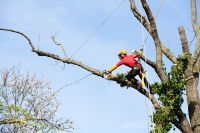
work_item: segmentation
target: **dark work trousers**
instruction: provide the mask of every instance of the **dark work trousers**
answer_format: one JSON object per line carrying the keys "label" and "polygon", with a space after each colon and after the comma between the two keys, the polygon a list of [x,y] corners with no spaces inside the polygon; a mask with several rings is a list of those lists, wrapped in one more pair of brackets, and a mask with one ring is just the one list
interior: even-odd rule
{"label": "dark work trousers", "polygon": [[[142,81],[142,73],[144,73],[144,70],[141,64],[139,62],[137,65],[133,67],[131,71],[129,71],[127,76],[126,77],[127,79],[133,83],[133,79],[136,78],[134,77],[138,75]],[[147,80],[145,76],[144,78],[144,82],[146,87],[149,88],[150,88],[150,85]]]}

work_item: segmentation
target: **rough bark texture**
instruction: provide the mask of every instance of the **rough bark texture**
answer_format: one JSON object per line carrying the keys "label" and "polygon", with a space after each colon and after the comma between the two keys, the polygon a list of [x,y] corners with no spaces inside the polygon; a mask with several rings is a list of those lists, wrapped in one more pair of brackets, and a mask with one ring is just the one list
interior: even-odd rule
{"label": "rough bark texture", "polygon": [[185,30],[183,26],[181,26],[177,29],[179,30],[180,38],[182,46],[182,49],[184,53],[186,53],[190,54],[190,50],[189,50],[187,38]]}
{"label": "rough bark texture", "polygon": [[[186,133],[199,133],[200,131],[199,127],[200,125],[199,120],[200,122],[200,114],[199,112],[200,108],[198,91],[199,71],[199,66],[196,64],[199,64],[199,61],[198,61],[200,53],[200,28],[198,24],[197,18],[196,1],[197,0],[191,0],[191,5],[192,23],[193,27],[196,37],[196,44],[195,51],[193,55],[190,60],[190,62],[188,68],[186,72],[187,82],[186,84],[187,92],[188,107],[190,119],[190,124],[185,115],[181,110],[177,114],[178,119],[179,117],[179,122],[173,122],[173,124],[183,132]],[[177,59],[176,58],[170,50],[170,49],[165,46],[164,45],[159,38],[157,30],[155,21],[151,11],[146,1],[147,0],[141,0],[141,2],[145,11],[147,18],[148,16],[148,21],[137,9],[137,8],[136,4],[134,0],[130,0],[131,9],[134,15],[137,19],[145,28],[150,34],[152,37],[154,41],[156,50],[156,63],[161,63],[162,59],[161,60],[162,57],[160,53],[161,50],[163,54],[165,54],[168,59],[175,63]],[[188,43],[184,27],[179,27],[180,40],[181,40],[182,47],[183,53],[187,53],[190,54],[190,49],[189,51]],[[161,66],[156,64],[157,65],[152,65],[152,61],[150,62],[145,62],[148,64],[153,67],[160,78],[162,82],[163,81],[165,80],[166,76],[163,72]]]}
{"label": "rough bark texture", "polygon": [[[198,90],[199,74],[199,67],[200,45],[200,28],[198,24],[197,17],[196,0],[191,0],[191,8],[192,24],[196,38],[195,51],[192,55],[188,46],[187,36],[185,32],[184,27],[179,27],[178,29],[180,37],[183,53],[189,53],[189,64],[185,74],[186,78],[186,92],[188,105],[189,121],[185,114],[180,107],[176,114],[178,120],[172,122],[181,132],[186,133],[200,133],[200,107]],[[157,28],[154,16],[146,0],[140,0],[140,1],[145,12],[145,15],[142,15],[138,10],[136,5],[135,0],[129,0],[130,4],[131,10],[136,19],[140,22],[151,36],[154,42],[156,51],[156,60],[154,61],[150,60],[143,56],[142,55],[142,59],[154,69],[161,81],[164,82],[168,78],[162,66],[163,62],[162,57],[163,54],[174,64],[177,60],[176,56],[170,51],[170,49],[165,46],[160,39]],[[0,28],[0,30],[7,31],[19,34],[23,36],[28,42],[33,52],[40,56],[44,56],[60,61],[64,63],[75,65],[84,69],[95,75],[104,78],[104,73],[83,63],[67,57],[63,58],[51,53],[35,49],[30,39],[26,35],[21,32],[9,29]],[[137,80],[133,78],[133,82],[125,81],[128,86],[135,89],[150,100],[156,109],[160,108],[157,98],[150,94],[148,91],[141,87],[141,83]],[[114,81],[120,84],[125,82],[117,77],[113,77],[108,80]]]}
{"label": "rough bark texture", "polygon": [[188,107],[189,116],[192,130],[195,133],[200,133],[200,107],[198,90],[199,74],[199,60],[198,62],[200,51],[200,28],[198,24],[197,17],[197,11],[196,0],[191,0],[191,12],[193,29],[196,37],[195,51],[191,59],[187,70],[186,73],[187,76],[190,77],[187,81],[186,87]]}
{"label": "rough bark texture", "polygon": [[186,70],[186,75],[189,77],[186,84],[186,91],[187,95],[188,109],[189,115],[192,131],[195,133],[199,133],[200,131],[200,105],[199,101],[198,86],[199,78],[199,74],[197,67],[198,69],[197,65],[195,65],[196,67],[195,69],[193,65],[192,64],[192,60],[190,64],[188,67],[187,72]]}

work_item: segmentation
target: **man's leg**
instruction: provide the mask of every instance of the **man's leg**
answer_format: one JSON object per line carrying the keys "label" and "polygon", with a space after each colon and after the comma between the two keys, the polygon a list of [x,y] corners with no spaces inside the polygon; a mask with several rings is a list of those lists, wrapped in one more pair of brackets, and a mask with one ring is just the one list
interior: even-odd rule
{"label": "man's leg", "polygon": [[150,84],[147,80],[145,76],[143,67],[142,67],[140,63],[139,68],[140,66],[140,71],[139,76],[142,81],[142,86],[144,87],[145,86],[149,89],[151,94],[155,94],[155,93],[152,89]]}
{"label": "man's leg", "polygon": [[138,82],[139,81],[135,79],[135,76],[139,74],[139,71],[137,70],[131,69],[133,70],[129,71],[126,77],[132,84],[137,86],[139,88],[143,87],[142,86],[142,84]]}
{"label": "man's leg", "polygon": [[[155,93],[152,89],[151,85],[150,84],[147,80],[146,77],[144,77],[144,81],[145,85],[149,90],[151,94],[155,94]],[[142,81],[142,74],[139,75],[139,76]]]}

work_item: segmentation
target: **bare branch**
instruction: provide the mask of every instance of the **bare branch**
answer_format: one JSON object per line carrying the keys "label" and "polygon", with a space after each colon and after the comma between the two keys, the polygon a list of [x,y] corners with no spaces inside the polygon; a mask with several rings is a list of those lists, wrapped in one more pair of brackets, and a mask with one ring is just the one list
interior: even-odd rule
{"label": "bare branch", "polygon": [[192,65],[193,65],[198,61],[200,54],[200,26],[199,28],[196,32],[195,34],[196,36],[196,41],[195,50],[193,56]]}
{"label": "bare branch", "polygon": [[63,44],[56,41],[56,36],[54,34],[51,38],[54,44],[58,46],[60,46],[61,49],[65,57],[67,57],[67,55],[64,47]]}
{"label": "bare branch", "polygon": [[[164,46],[158,39],[155,38],[158,38],[158,35],[155,22],[154,18],[149,8],[146,7],[146,3],[145,6],[146,10],[149,16],[149,20],[151,20],[149,24],[148,20],[145,17],[141,15],[141,14],[138,10],[135,3],[135,0],[130,0],[131,9],[134,15],[137,19],[145,28],[154,39],[154,41],[156,42],[155,40],[158,40],[156,41],[161,43],[157,43],[160,45],[161,45],[161,49],[162,51],[166,56],[170,60],[174,63],[176,61],[176,57],[171,53],[169,49]],[[154,29],[154,36],[152,33],[152,26]],[[150,25],[151,22],[151,27]]]}
{"label": "bare branch", "polygon": [[[104,77],[104,73],[96,69],[86,65],[81,62],[75,60],[71,58],[62,58],[57,55],[52,53],[46,52],[39,50],[34,49],[33,45],[32,44],[30,39],[26,36],[24,36],[24,34],[20,32],[12,30],[5,30],[8,31],[13,32],[22,35],[28,40],[29,44],[31,44],[32,51],[39,55],[39,56],[43,56],[47,57],[60,61],[64,63],[71,64],[78,66],[88,71],[97,76],[99,76],[103,78]],[[142,94],[147,97],[151,101],[155,108],[158,108],[159,106],[158,102],[157,102],[156,98],[143,88],[141,87],[141,83],[136,79],[135,78],[133,83],[132,83],[128,81],[127,81],[128,83],[126,84],[130,84],[131,87],[136,89],[137,90]],[[115,81],[120,84],[123,81],[120,81],[120,79],[116,77],[115,77],[108,80]],[[0,29],[0,30],[4,30],[5,29]],[[151,64],[154,62],[149,63]],[[140,89],[137,89],[138,88]]]}
{"label": "bare branch", "polygon": [[143,25],[145,28],[149,33],[150,35],[151,33],[151,31],[150,24],[146,18],[144,17],[146,16],[142,16],[140,12],[138,10],[135,3],[135,0],[130,0],[130,4],[132,12],[134,15],[138,20],[142,25],[143,23]]}
{"label": "bare branch", "polygon": [[191,0],[191,9],[192,23],[193,29],[195,33],[196,37],[196,41],[195,50],[193,57],[192,65],[194,65],[197,61],[200,55],[200,27],[198,23],[197,16],[197,11],[196,0]]}
{"label": "bare branch", "polygon": [[[50,53],[38,50],[33,50],[33,52],[35,52],[40,56],[44,56],[49,57],[62,62],[64,63],[71,64],[78,66],[88,71],[97,76],[104,77],[104,73],[96,69],[86,65],[81,62],[77,61],[73,59],[67,58],[61,58],[57,55]],[[153,96],[150,97],[149,94],[149,92],[144,89],[145,88],[139,87],[139,89],[137,89],[139,85],[138,80],[134,79],[134,83],[131,83],[127,81],[127,85],[128,84],[133,88],[134,88],[151,100],[152,104],[158,106],[159,104],[157,102],[156,98]],[[120,84],[121,83],[122,83],[119,78],[115,77],[108,80],[110,80],[115,81]],[[151,62],[152,63],[155,65],[155,63]]]}
{"label": "bare branch", "polygon": [[96,69],[86,65],[83,63],[75,60],[71,58],[62,58],[57,55],[56,55],[52,53],[42,51],[38,50],[37,50],[33,49],[35,50],[31,50],[36,53],[40,56],[44,56],[49,57],[56,60],[60,61],[64,63],[71,64],[78,66],[90,72],[95,75],[102,77],[103,77],[103,72],[100,71]]}
{"label": "bare branch", "polygon": [[5,31],[12,32],[20,35],[24,37],[28,42],[32,49],[34,49],[34,47],[32,43],[30,38],[28,36],[21,32],[14,30],[10,29],[0,28],[0,30]]}
{"label": "bare branch", "polygon": [[152,61],[143,55],[141,57],[142,60],[153,68],[156,69],[157,66],[155,62],[153,61]]}
{"label": "bare branch", "polygon": [[177,59],[175,55],[171,52],[169,48],[168,48],[163,44],[161,42],[161,47],[162,51],[165,55],[171,62],[175,63]]}
{"label": "bare branch", "polygon": [[193,28],[195,32],[200,29],[199,28],[197,17],[197,11],[196,0],[191,0],[191,10],[192,22]]}
{"label": "bare branch", "polygon": [[141,0],[142,5],[145,11],[147,16],[150,23],[151,31],[151,35],[154,41],[156,50],[156,63],[160,66],[162,66],[162,54],[161,45],[161,41],[160,41],[156,25],[154,17],[146,1],[147,0]]}
{"label": "bare branch", "polygon": [[186,53],[190,54],[190,52],[188,44],[187,38],[184,27],[182,26],[181,26],[178,28],[181,42],[182,46],[182,49],[184,53]]}

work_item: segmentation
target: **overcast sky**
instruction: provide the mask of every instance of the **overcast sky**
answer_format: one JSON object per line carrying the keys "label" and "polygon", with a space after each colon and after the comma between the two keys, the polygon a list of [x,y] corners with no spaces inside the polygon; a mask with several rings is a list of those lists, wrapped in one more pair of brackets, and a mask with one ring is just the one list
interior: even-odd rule
{"label": "overcast sky", "polygon": [[[56,32],[57,40],[65,46],[67,56],[72,55],[82,43],[94,30],[100,24],[106,19],[123,0],[79,0],[77,1],[71,0],[1,0],[0,11],[0,27],[18,30],[28,35],[33,40],[34,46],[42,50],[56,53],[64,56],[59,47],[55,46],[49,38]],[[147,133],[149,129],[148,126],[149,121],[148,116],[152,105],[141,95],[136,91],[132,89],[120,88],[117,84],[95,76],[90,76],[77,84],[66,87],[58,93],[58,98],[61,103],[57,117],[68,118],[74,121],[75,133]],[[100,70],[105,70],[118,61],[117,53],[121,49],[125,49],[130,52],[134,49],[141,49],[142,38],[147,35],[147,31],[142,32],[142,27],[133,16],[130,10],[129,1],[126,0],[116,12],[101,27],[73,57],[73,58],[93,67]],[[0,31],[0,48],[0,56],[1,62],[0,69],[9,68],[14,65],[20,65],[23,72],[31,71],[51,82],[53,88],[56,90],[65,85],[73,82],[83,77],[89,73],[84,70],[73,65],[66,65],[62,71],[63,63],[58,64],[51,59],[44,57],[40,57],[32,52],[25,39],[18,35]],[[190,19],[190,7],[189,0],[164,0],[163,4],[156,20],[162,42],[168,47],[177,55],[182,51],[177,28],[181,25],[185,26],[189,41],[193,39],[193,34]],[[151,59],[155,59],[154,49],[154,45],[150,37],[145,46],[144,55]],[[152,69],[145,65],[144,66],[147,72],[147,78],[152,83],[159,80]],[[155,14],[159,4],[159,0],[153,2],[149,0],[152,11]],[[113,73],[129,71],[129,69],[125,67],[121,67]],[[167,67],[170,67],[170,62],[165,59]],[[200,1],[196,4],[200,7]],[[192,50],[195,45],[191,45]],[[177,129],[175,132],[178,133]]]}

